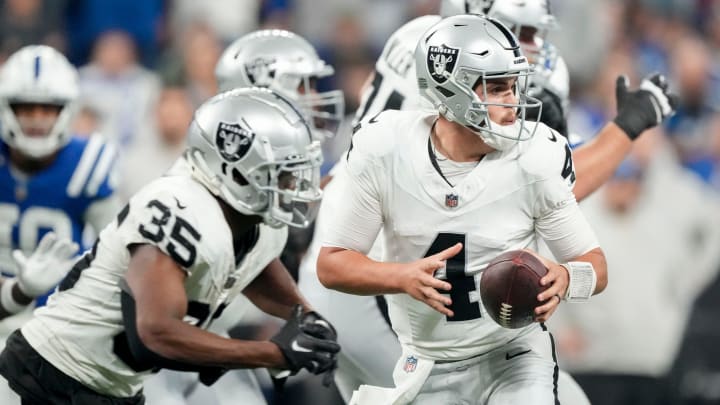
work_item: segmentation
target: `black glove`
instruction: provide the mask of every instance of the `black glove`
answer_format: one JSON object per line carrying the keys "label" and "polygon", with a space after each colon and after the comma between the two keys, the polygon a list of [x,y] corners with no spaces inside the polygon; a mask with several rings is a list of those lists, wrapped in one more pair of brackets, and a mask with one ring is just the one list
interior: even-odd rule
{"label": "black glove", "polygon": [[[303,314],[301,322],[301,329],[308,334],[317,338],[335,341],[337,340],[337,333],[335,329],[328,321],[315,311],[311,311]],[[326,370],[322,380],[323,386],[328,387],[331,385],[334,379],[334,373],[337,366],[337,360],[335,359],[330,367]]]}
{"label": "black glove", "polygon": [[[336,354],[341,350],[336,341],[336,334],[331,325],[314,312],[303,314],[303,307],[298,304],[293,310],[291,317],[279,332],[269,340],[278,345],[288,363],[288,368],[293,374],[304,368],[314,374],[319,374],[333,370],[336,365]],[[319,318],[323,322],[316,322]],[[323,325],[324,322],[329,328]]]}
{"label": "black glove", "polygon": [[668,90],[668,84],[666,78],[658,72],[648,77],[644,78],[639,88],[632,91],[627,90],[628,80],[626,76],[618,76],[616,83],[617,116],[614,121],[628,136],[631,140],[635,140],[642,132],[661,123],[663,119],[673,114],[679,103],[679,97]]}
{"label": "black glove", "polygon": [[542,113],[540,107],[536,108],[528,108],[526,114],[526,119],[533,121],[540,121],[561,134],[567,138],[568,134],[567,122],[560,97],[551,91],[543,88],[530,88],[529,95],[536,98],[542,102]]}

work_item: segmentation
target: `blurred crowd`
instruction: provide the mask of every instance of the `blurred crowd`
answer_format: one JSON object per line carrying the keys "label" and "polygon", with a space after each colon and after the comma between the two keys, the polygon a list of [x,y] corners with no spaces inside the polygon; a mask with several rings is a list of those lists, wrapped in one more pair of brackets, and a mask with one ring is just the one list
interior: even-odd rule
{"label": "blurred crowd", "polygon": [[[676,115],[663,127],[644,135],[630,158],[621,167],[612,181],[582,205],[609,257],[610,281],[607,291],[584,306],[563,306],[551,323],[557,338],[561,366],[575,376],[594,403],[720,404],[720,305],[720,204],[716,195],[720,188],[720,2],[710,0],[551,0],[552,9],[561,26],[548,37],[566,60],[571,78],[570,133],[578,139],[589,140],[614,114],[615,77],[625,73],[634,84],[649,72],[663,72],[683,101]],[[80,71],[82,106],[73,130],[82,137],[98,132],[122,149],[118,164],[119,194],[125,199],[166,170],[184,148],[185,132],[195,108],[217,92],[214,67],[224,47],[244,34],[260,28],[284,28],[301,34],[315,45],[321,57],[334,66],[336,74],[319,85],[324,89],[339,88],[345,93],[346,113],[350,118],[359,104],[359,93],[388,35],[408,20],[424,14],[437,14],[438,0],[31,0],[0,0],[0,61],[27,44],[48,44],[64,52]],[[293,233],[283,258],[290,269],[295,270],[310,237],[308,230]],[[337,137],[324,145],[327,170],[349,144],[349,122]],[[301,403],[306,396],[295,395],[286,403]],[[267,333],[260,326],[247,333]],[[309,385],[303,390],[323,390]]]}

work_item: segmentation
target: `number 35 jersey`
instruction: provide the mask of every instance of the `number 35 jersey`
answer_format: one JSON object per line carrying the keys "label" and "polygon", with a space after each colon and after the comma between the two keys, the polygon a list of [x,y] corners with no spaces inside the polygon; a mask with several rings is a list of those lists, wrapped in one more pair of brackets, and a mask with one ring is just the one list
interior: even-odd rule
{"label": "number 35 jersey", "polygon": [[129,247],[138,244],[153,245],[174,260],[187,274],[184,284],[188,301],[188,313],[184,321],[206,329],[213,318],[217,317],[226,304],[246,287],[283,248],[287,235],[287,228],[275,229],[261,225],[249,233],[250,239],[245,245],[245,251],[234,254],[232,233],[219,204],[212,194],[190,177],[184,162],[180,160],[170,174],[154,181],[139,191],[111,224],[102,231],[94,249],[83,257],[50,298],[46,307],[37,310],[34,319],[23,327],[22,331],[29,343],[46,359],[63,372],[98,392],[119,397],[133,396],[140,391],[145,373],[134,370],[116,337],[124,332],[120,282],[124,279],[131,258]]}
{"label": "number 35 jersey", "polygon": [[336,213],[336,225],[325,240],[325,245],[366,252],[381,227],[385,236],[384,261],[406,263],[418,260],[462,242],[463,250],[456,256],[448,260],[446,268],[435,273],[436,277],[447,279],[452,285],[451,298],[454,317],[446,317],[407,294],[387,295],[392,325],[402,344],[424,357],[439,360],[462,360],[490,351],[539,326],[532,325],[520,330],[504,329],[493,322],[483,310],[479,297],[480,273],[493,258],[510,249],[536,248],[536,235],[542,236],[561,252],[560,257],[575,257],[597,247],[595,237],[581,214],[564,174],[569,178],[572,171],[571,157],[566,157],[564,138],[540,123],[533,138],[503,152],[497,151],[485,155],[475,168],[453,186],[449,185],[437,171],[431,159],[429,139],[436,115],[420,112],[385,111],[371,122],[364,122],[355,137],[347,161],[348,177],[343,192],[349,202]]}

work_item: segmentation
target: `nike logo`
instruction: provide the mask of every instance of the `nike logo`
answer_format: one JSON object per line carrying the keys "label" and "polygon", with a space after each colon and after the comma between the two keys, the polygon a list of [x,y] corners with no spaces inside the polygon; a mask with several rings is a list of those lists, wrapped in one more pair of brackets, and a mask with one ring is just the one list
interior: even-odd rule
{"label": "nike logo", "polygon": [[298,344],[297,340],[293,340],[291,344],[291,348],[293,351],[300,352],[310,352],[313,350],[304,347]]}
{"label": "nike logo", "polygon": [[556,135],[555,137],[554,131],[551,131],[550,134],[549,140],[553,142],[556,142],[557,140]]}
{"label": "nike logo", "polygon": [[508,352],[505,357],[507,361],[511,359],[530,352],[532,351],[529,349],[527,350],[513,354],[512,355]]}
{"label": "nike logo", "polygon": [[181,209],[185,209],[186,207],[187,206],[181,205],[181,204],[177,198],[175,196],[174,198],[175,200],[178,208]]}

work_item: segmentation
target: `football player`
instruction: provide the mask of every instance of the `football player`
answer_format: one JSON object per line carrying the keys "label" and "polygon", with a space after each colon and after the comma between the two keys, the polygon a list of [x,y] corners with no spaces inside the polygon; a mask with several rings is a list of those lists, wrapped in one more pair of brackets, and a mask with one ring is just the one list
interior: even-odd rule
{"label": "football player", "polygon": [[[533,72],[513,33],[497,20],[479,15],[458,15],[440,21],[424,34],[415,51],[415,67],[421,94],[436,111],[386,111],[361,124],[347,158],[347,179],[340,189],[348,201],[335,212],[335,226],[329,231],[318,259],[318,277],[324,286],[357,295],[387,294],[390,318],[403,350],[393,374],[395,389],[361,386],[351,404],[446,403],[460,401],[477,404],[510,403],[556,404],[557,400],[557,366],[552,339],[543,323],[551,316],[561,299],[585,301],[605,288],[608,279],[605,258],[567,183],[575,175],[566,140],[544,124],[526,120],[526,109],[539,107],[540,102],[527,95],[527,77]],[[483,267],[498,254],[511,249],[536,249],[536,237],[542,237],[562,264],[541,257],[549,272],[540,282],[547,288],[539,295],[535,323],[522,329],[504,329],[482,314],[476,286]],[[365,256],[382,228],[385,263]]]}
{"label": "football player", "polygon": [[0,318],[18,312],[36,297],[39,305],[44,303],[47,291],[55,286],[70,269],[82,237],[83,228],[89,224],[97,233],[111,220],[121,207],[118,199],[114,197],[111,175],[116,156],[116,148],[105,143],[98,134],[86,139],[73,137],[69,128],[77,109],[79,90],[76,69],[56,50],[47,46],[26,46],[10,56],[0,71],[0,217],[0,272],[18,277],[5,280],[0,288]]}
{"label": "football player", "polygon": [[[202,381],[214,381],[225,369],[267,367],[289,374],[304,369],[317,374],[333,369],[338,348],[334,328],[310,308],[277,258],[286,238],[287,226],[306,227],[312,220],[321,195],[319,173],[323,155],[304,118],[288,100],[266,89],[246,89],[220,94],[200,106],[188,131],[188,149],[166,176],[157,179],[139,191],[100,234],[92,250],[85,253],[51,297],[47,306],[36,311],[34,319],[12,334],[0,358],[0,371],[26,404],[63,403],[88,404],[143,404],[143,378],[161,368],[200,372]],[[287,319],[285,326],[268,341],[247,341],[224,338],[205,330],[235,296],[241,292],[266,313]]]}
{"label": "football player", "polygon": [[[335,70],[319,57],[313,46],[301,36],[285,30],[270,29],[255,31],[245,35],[235,41],[225,49],[216,66],[215,73],[220,92],[252,86],[269,88],[290,98],[304,115],[311,128],[314,138],[321,142],[334,136],[340,122],[344,116],[344,98],[341,90],[318,92],[316,88],[317,80],[332,75]],[[154,376],[145,394],[150,402],[161,402],[165,404],[185,403],[188,391],[198,395],[198,390],[214,391],[206,396],[214,396],[220,404],[235,403],[240,397],[246,405],[267,403],[261,395],[256,395],[258,383],[251,370],[233,370],[207,389],[190,376],[174,372],[164,371]],[[221,325],[242,322],[240,318],[224,319]],[[232,304],[237,308],[236,312],[242,312],[244,305],[240,300]],[[226,331],[216,330],[220,334]]]}
{"label": "football player", "polygon": [[[338,357],[338,368],[335,379],[340,392],[347,401],[359,384],[391,385],[392,369],[401,351],[396,337],[385,321],[374,297],[355,296],[325,289],[317,280],[316,261],[324,236],[335,221],[326,218],[347,200],[339,192],[339,183],[345,181],[343,160],[333,170],[334,179],[325,187],[323,200],[316,224],[313,240],[301,265],[299,284],[302,292],[342,331],[349,331],[339,335],[343,350]],[[572,153],[577,175],[573,186],[578,200],[597,189],[628,152],[634,138],[643,131],[637,128],[650,128],[672,112],[672,108],[654,108],[658,105],[667,106],[673,102],[673,96],[668,93],[667,84],[661,76],[643,82],[642,89],[627,92],[625,81],[618,82],[618,102],[620,123],[636,116],[638,127],[610,123],[598,135],[596,140]],[[363,95],[354,123],[373,117],[385,109],[416,109],[425,106],[417,89],[413,52],[420,37],[431,25],[440,21],[441,16],[423,16],[408,22],[391,36],[376,64],[374,75]],[[535,49],[534,54],[554,60],[553,64],[534,65],[535,74],[531,79],[531,88],[536,95],[538,85],[562,95],[562,83],[568,80],[564,64],[555,52],[539,52]],[[490,1],[459,1],[448,0],[441,3],[444,15],[490,12]],[[536,28],[540,34],[552,26],[552,17],[541,0],[529,0],[525,3],[537,20],[520,17],[516,18]],[[560,398],[562,402],[579,403],[584,396],[579,388],[564,390],[577,384],[565,373],[560,371]],[[554,130],[557,122],[564,122],[564,114],[549,115],[547,97],[538,95],[543,102],[542,117]],[[379,243],[371,251],[371,257],[380,258]],[[546,50],[550,45],[538,38],[532,43],[541,43]],[[564,165],[557,168],[558,174],[566,170]],[[525,50],[528,44],[521,41],[520,46]],[[546,80],[535,80],[541,74]],[[376,342],[370,348],[368,341]],[[554,69],[548,73],[547,65]],[[495,2],[504,5],[512,2]]]}
{"label": "football player", "polygon": [[285,30],[271,29],[252,32],[234,41],[223,53],[216,67],[215,73],[220,92],[238,88],[254,86],[270,88],[290,98],[300,109],[306,117],[315,137],[321,141],[334,136],[339,124],[344,117],[344,97],[341,90],[334,90],[319,92],[316,87],[317,80],[330,76],[334,73],[333,67],[320,58],[312,45],[299,35]]}

